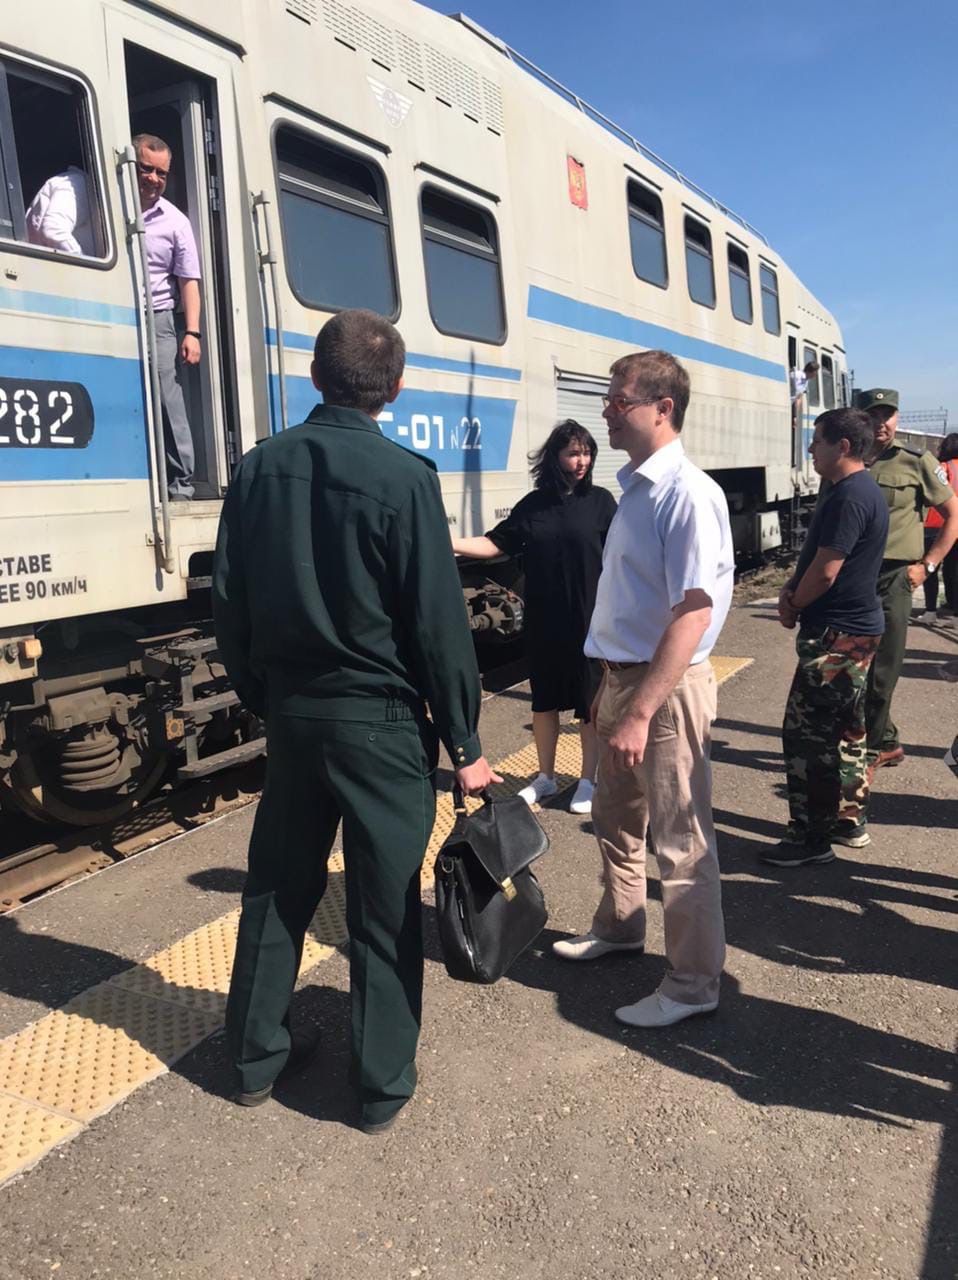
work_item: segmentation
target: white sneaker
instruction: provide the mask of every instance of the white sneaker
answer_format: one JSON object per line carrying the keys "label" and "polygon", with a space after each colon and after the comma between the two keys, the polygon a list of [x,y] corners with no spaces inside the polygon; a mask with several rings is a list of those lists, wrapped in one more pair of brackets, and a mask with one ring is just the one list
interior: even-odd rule
{"label": "white sneaker", "polygon": [[571,813],[587,815],[591,814],[593,797],[595,786],[589,779],[581,778],[578,783],[569,807]]}
{"label": "white sneaker", "polygon": [[695,1015],[713,1012],[718,1008],[718,1000],[702,1004],[694,1005],[675,1001],[657,991],[632,1005],[620,1008],[615,1011],[615,1016],[618,1021],[628,1026],[648,1028],[669,1026]]}
{"label": "white sneaker", "polygon": [[610,953],[625,952],[643,952],[645,943],[616,943],[603,940],[590,933],[571,938],[558,940],[551,945],[554,954],[566,960],[578,961],[593,960]]}
{"label": "white sneaker", "polygon": [[544,799],[557,794],[558,790],[558,785],[554,777],[548,777],[540,772],[533,782],[519,791],[518,795],[530,806],[539,803]]}

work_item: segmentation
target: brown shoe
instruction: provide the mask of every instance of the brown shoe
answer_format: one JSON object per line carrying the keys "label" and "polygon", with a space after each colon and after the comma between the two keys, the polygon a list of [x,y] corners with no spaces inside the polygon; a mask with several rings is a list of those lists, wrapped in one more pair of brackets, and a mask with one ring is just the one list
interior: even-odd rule
{"label": "brown shoe", "polygon": [[904,750],[900,745],[896,747],[880,751],[875,762],[874,767],[876,770],[884,766],[894,767],[900,764],[905,758],[905,754]]}

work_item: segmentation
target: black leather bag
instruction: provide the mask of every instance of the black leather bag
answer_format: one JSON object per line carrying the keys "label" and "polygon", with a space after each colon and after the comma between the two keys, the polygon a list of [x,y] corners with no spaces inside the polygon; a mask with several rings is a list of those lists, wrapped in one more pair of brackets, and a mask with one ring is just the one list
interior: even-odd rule
{"label": "black leather bag", "polygon": [[542,891],[529,865],[549,848],[548,838],[525,801],[517,796],[495,801],[483,792],[484,805],[472,814],[465,812],[461,792],[455,791],[456,825],[437,855],[435,875],[437,913],[444,961],[449,976],[463,981],[488,984],[498,980],[517,957],[542,931],[549,918]]}

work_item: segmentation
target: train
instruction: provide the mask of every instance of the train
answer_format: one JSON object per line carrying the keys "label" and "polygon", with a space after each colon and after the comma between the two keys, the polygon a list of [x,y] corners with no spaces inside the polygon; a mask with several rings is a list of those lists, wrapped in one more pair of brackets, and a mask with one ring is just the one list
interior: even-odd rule
{"label": "train", "polygon": [[[385,434],[437,464],[450,528],[467,536],[494,525],[529,488],[528,456],[557,420],[574,417],[606,441],[600,406],[611,362],[631,349],[667,347],[688,365],[694,388],[683,437],[690,454],[727,492],[737,552],[744,558],[779,547],[817,484],[806,455],[811,419],[792,423],[787,371],[816,358],[821,372],[808,389],[809,410],[849,403],[849,371],[839,325],[753,226],[528,59],[463,15],[450,18],[405,0],[46,0],[8,9],[0,41],[0,803],[44,820],[81,825],[112,820],[143,801],[168,774],[195,779],[264,752],[263,729],[229,689],[209,623],[209,578],[221,502],[236,461],[260,439],[304,420],[316,397],[308,376],[314,337],[326,318],[343,307],[366,306],[398,323],[408,348],[404,390],[379,420]],[[171,502],[164,469],[162,413],[151,365],[153,322],[131,137],[158,134],[173,150],[167,197],[190,217],[202,263],[203,361],[185,372],[197,464],[193,500]],[[83,171],[90,195],[91,241],[79,255],[31,244],[24,218],[35,191],[71,165]],[[516,566],[463,567],[470,625],[487,640],[514,638],[522,626]],[[601,447],[594,478],[612,488],[620,459]]]}

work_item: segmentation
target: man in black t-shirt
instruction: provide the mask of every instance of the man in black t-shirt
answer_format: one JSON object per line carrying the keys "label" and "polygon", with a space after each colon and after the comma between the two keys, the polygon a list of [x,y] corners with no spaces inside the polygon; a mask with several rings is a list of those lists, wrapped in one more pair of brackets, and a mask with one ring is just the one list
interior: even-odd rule
{"label": "man in black t-shirt", "polygon": [[888,532],[888,507],[875,481],[865,469],[863,459],[874,438],[869,415],[854,409],[833,409],[817,417],[810,451],[816,471],[833,486],[816,509],[794,573],[778,598],[781,624],[790,630],[798,623],[797,664],[782,725],[790,820],[785,838],[761,860],[781,867],[833,861],[832,841],[858,848],[870,842],[865,823],[868,782],[864,709],[867,675],[884,629],[884,617],[877,591],[877,580]]}

